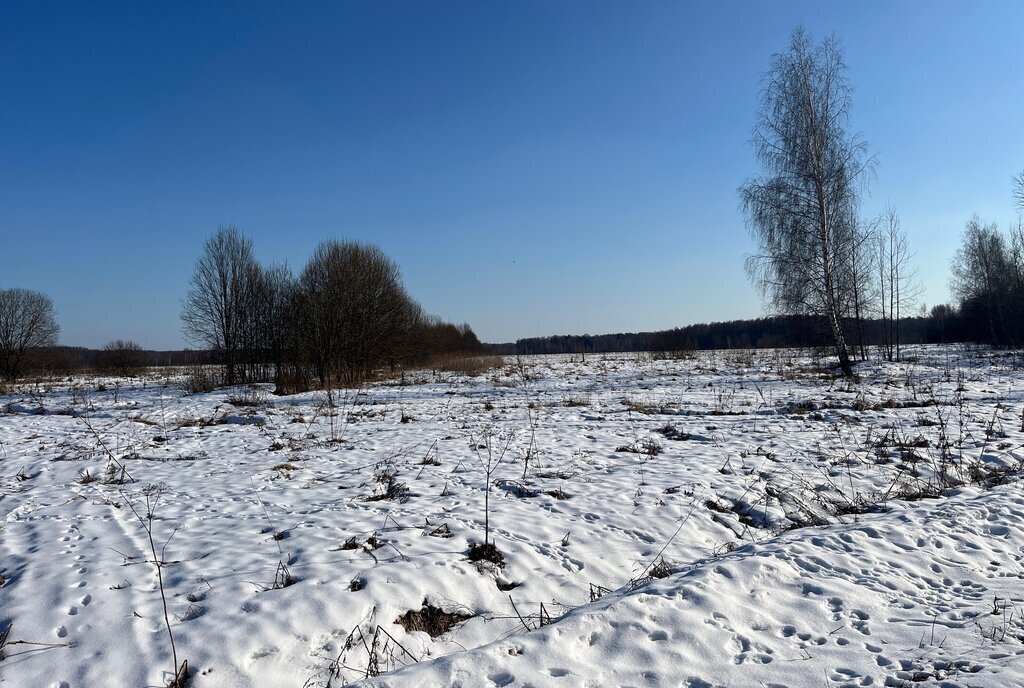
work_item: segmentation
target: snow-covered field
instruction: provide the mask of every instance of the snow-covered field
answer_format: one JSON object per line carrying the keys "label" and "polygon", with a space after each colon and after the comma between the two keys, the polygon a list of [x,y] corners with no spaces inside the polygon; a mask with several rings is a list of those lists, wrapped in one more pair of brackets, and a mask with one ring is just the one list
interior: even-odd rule
{"label": "snow-covered field", "polygon": [[[679,361],[632,355],[523,358],[472,377],[427,371],[361,389],[274,398],[265,387],[186,395],[174,380],[73,379],[15,389],[0,398],[0,609],[0,685],[26,687],[160,686],[172,679],[173,661],[147,525],[152,527],[179,664],[188,659],[191,687],[336,686],[365,679],[377,686],[1024,686],[1024,498],[1016,475],[1024,455],[1024,374],[1019,356],[948,348],[912,348],[903,363],[863,363],[852,385],[798,352],[704,352]],[[485,519],[503,562],[469,561],[470,545],[485,540]]]}

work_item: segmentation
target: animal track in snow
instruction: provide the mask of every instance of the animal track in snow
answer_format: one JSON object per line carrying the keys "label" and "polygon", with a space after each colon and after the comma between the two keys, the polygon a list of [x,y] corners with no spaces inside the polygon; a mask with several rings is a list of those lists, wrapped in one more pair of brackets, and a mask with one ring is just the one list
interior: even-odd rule
{"label": "animal track in snow", "polygon": [[516,679],[514,675],[508,672],[495,672],[487,676],[487,679],[495,686],[501,687],[509,685],[515,682]]}
{"label": "animal track in snow", "polygon": [[851,616],[853,617],[852,625],[855,630],[865,635],[871,635],[867,622],[871,618],[867,613],[856,609],[851,612]]}
{"label": "animal track in snow", "polygon": [[837,597],[830,597],[827,601],[832,614],[832,619],[835,621],[839,621],[842,617],[841,613],[843,609],[843,603],[841,599]]}

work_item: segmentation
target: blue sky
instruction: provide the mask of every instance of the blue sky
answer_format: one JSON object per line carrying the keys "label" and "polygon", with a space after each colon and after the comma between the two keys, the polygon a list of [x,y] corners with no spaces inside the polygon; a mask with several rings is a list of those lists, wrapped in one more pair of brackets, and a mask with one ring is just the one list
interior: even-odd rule
{"label": "blue sky", "polygon": [[910,236],[928,305],[948,300],[948,268],[965,222],[975,213],[1004,227],[1014,219],[1009,178],[1024,168],[1024,2],[577,2],[75,3],[4,2],[0,11],[0,288],[19,286],[48,293],[55,301],[65,344],[96,346],[115,338],[131,338],[148,347],[181,347],[179,305],[203,242],[221,224],[235,224],[253,239],[259,259],[300,269],[318,242],[333,237],[376,243],[400,264],[408,291],[431,313],[471,325],[486,342],[549,334],[663,329],[695,322],[759,316],[763,305],[741,269],[752,246],[737,200],[736,187],[758,170],[749,143],[761,73],[800,23],[817,37],[834,32],[843,43],[854,87],[853,128],[863,133],[880,165],[863,203],[866,215],[894,203]]}

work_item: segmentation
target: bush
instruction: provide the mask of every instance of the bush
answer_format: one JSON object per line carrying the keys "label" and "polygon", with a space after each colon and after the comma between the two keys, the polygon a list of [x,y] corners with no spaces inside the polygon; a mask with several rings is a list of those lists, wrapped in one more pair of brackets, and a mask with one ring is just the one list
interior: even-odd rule
{"label": "bush", "polygon": [[189,367],[185,377],[180,384],[181,389],[188,394],[208,393],[213,391],[223,385],[223,377],[218,368],[211,366],[194,365]]}

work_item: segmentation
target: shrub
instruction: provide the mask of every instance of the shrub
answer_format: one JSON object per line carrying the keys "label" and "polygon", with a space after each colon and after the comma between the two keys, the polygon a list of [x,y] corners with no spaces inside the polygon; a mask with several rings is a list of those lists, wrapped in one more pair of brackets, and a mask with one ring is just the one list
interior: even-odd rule
{"label": "shrub", "polygon": [[183,391],[188,394],[195,394],[212,392],[220,386],[223,381],[221,372],[217,368],[208,366],[197,365],[189,367],[185,377],[180,384]]}

